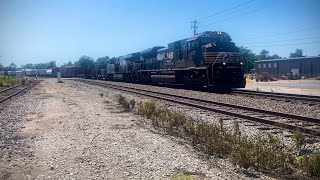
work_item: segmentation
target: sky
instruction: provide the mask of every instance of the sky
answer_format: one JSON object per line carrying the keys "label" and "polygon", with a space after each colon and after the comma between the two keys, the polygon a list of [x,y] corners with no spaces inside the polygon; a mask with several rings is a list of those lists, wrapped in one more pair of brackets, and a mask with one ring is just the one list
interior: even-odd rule
{"label": "sky", "polygon": [[276,54],[286,57],[297,48],[303,49],[306,56],[317,56],[320,52],[320,0],[203,0],[199,1],[187,0],[75,0],[0,0],[0,64],[7,66],[12,62],[19,66],[29,63],[41,63],[55,60],[59,66],[69,61],[75,62],[81,55],[86,55],[95,59],[104,56],[115,57],[143,50],[147,48],[159,45],[166,46],[171,42],[192,36],[191,21],[197,20],[198,32],[209,31],[223,31],[228,33],[237,45],[247,47],[257,54],[263,49],[267,49],[271,55]]}

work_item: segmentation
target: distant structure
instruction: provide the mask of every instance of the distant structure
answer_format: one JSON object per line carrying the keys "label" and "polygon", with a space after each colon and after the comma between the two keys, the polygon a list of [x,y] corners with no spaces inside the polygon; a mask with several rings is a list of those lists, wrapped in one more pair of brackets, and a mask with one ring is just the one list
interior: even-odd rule
{"label": "distant structure", "polygon": [[257,61],[255,62],[255,66],[256,80],[259,81],[266,81],[280,79],[292,79],[307,78],[311,78],[320,77],[320,58],[319,56],[316,56],[312,57],[305,57],[293,58],[283,59],[263,60]]}
{"label": "distant structure", "polygon": [[198,22],[199,21],[195,20],[191,22],[191,28],[193,31],[193,35],[196,35],[197,34],[198,26]]}

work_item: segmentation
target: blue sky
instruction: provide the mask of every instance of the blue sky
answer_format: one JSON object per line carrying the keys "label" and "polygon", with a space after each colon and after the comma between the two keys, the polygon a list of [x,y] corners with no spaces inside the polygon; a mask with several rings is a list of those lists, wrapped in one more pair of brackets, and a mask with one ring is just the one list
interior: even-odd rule
{"label": "blue sky", "polygon": [[305,55],[320,55],[320,0],[204,0],[200,1],[184,0],[154,0],[150,1],[144,0],[57,0],[53,1],[45,0],[0,0],[0,64],[7,65],[13,62],[20,66],[20,64],[46,62],[56,59],[58,66],[70,60],[74,62],[83,54],[95,58],[106,56],[110,57],[123,55],[133,52],[137,52],[156,45],[166,45],[173,41],[192,36],[191,20],[199,20],[199,32],[210,30],[223,31],[229,33],[235,43],[250,48],[257,54],[263,49],[269,50],[271,54],[277,54],[284,57],[297,48],[302,48]]}

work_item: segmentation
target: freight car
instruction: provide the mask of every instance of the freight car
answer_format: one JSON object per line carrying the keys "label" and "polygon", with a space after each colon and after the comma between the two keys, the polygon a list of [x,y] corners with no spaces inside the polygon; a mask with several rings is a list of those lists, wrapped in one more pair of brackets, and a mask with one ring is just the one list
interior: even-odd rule
{"label": "freight car", "polygon": [[[147,83],[170,83],[183,84],[194,87],[197,86],[199,87],[208,86],[220,89],[241,88],[245,87],[245,81],[243,68],[240,59],[239,50],[228,34],[224,32],[205,32],[195,36],[170,43],[168,47],[158,46],[144,50],[140,52],[130,54],[109,60],[107,69],[101,72],[100,77],[104,77],[108,80]],[[97,75],[94,74],[90,76],[96,79]],[[102,72],[107,73],[102,75]]]}
{"label": "freight car", "polygon": [[57,72],[60,72],[61,73],[61,77],[64,78],[78,77],[82,75],[84,71],[84,70],[79,67],[73,66],[64,66],[62,67],[54,67],[51,69],[51,73],[53,77],[57,77]]}

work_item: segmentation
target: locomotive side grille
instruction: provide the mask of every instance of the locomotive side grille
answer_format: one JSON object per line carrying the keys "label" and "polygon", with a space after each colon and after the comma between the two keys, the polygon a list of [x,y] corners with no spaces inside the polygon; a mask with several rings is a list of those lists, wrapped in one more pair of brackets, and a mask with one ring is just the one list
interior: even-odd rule
{"label": "locomotive side grille", "polygon": [[229,58],[227,62],[232,63],[236,63],[240,61],[240,57],[239,53],[229,52],[204,52],[203,55],[204,58],[206,63],[208,64],[211,63],[222,63],[223,59],[225,56],[224,54],[228,53],[229,54]]}

